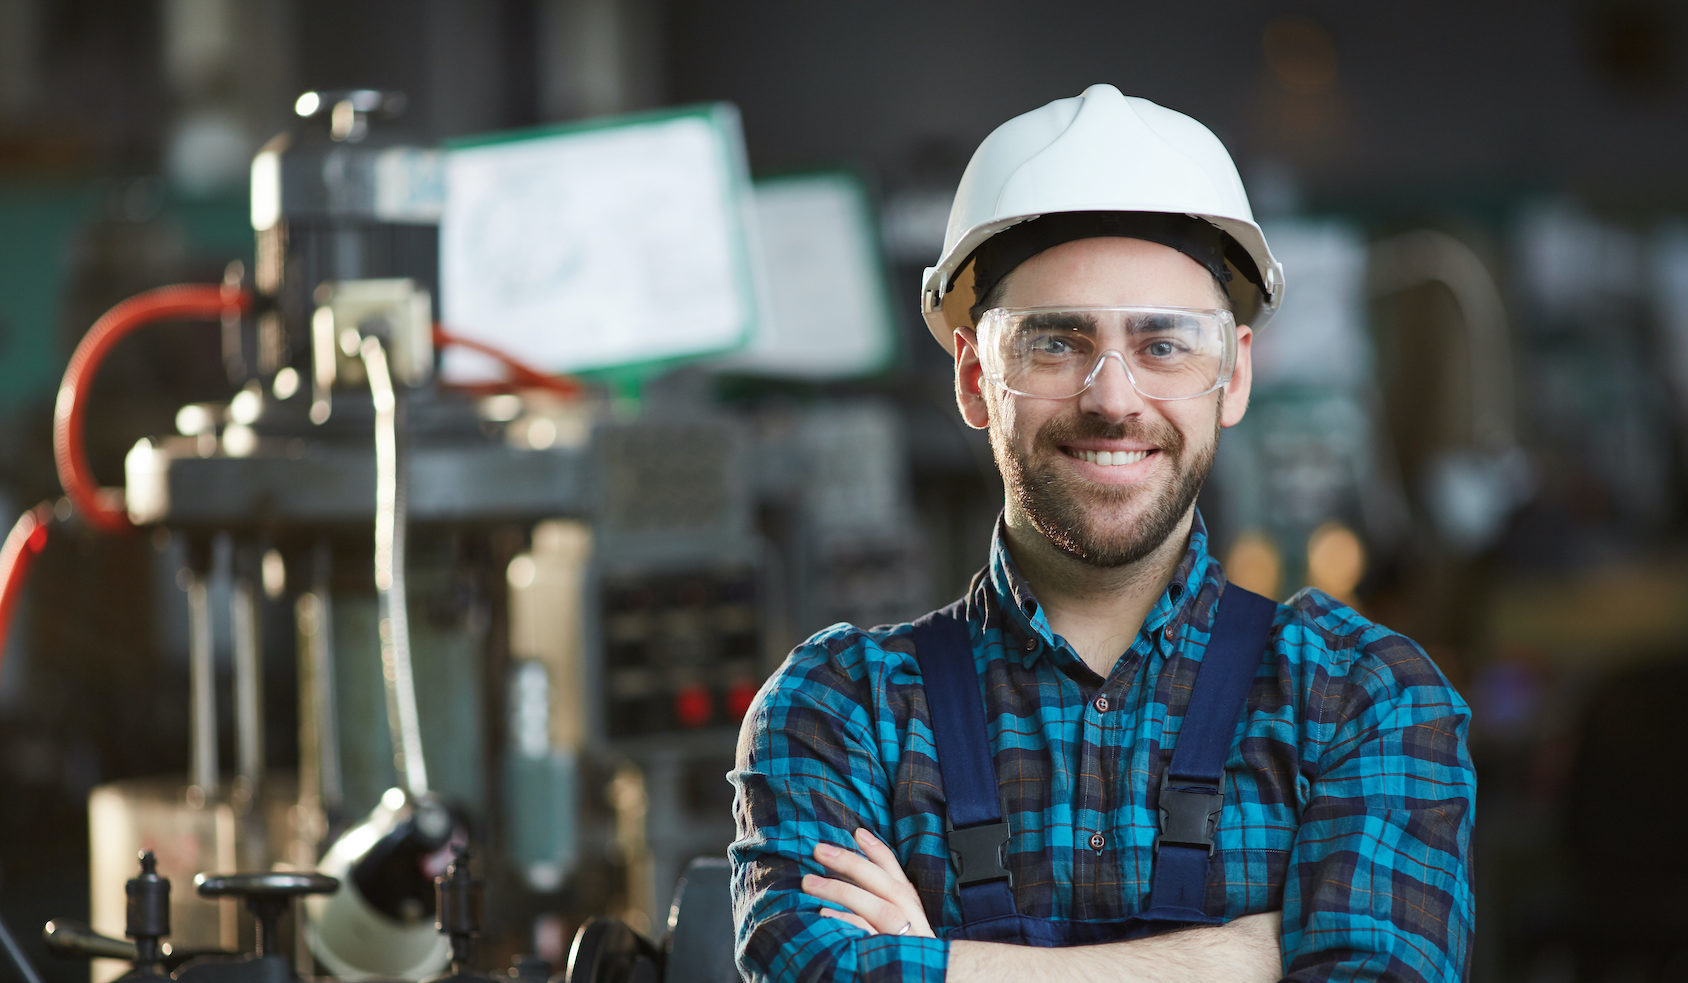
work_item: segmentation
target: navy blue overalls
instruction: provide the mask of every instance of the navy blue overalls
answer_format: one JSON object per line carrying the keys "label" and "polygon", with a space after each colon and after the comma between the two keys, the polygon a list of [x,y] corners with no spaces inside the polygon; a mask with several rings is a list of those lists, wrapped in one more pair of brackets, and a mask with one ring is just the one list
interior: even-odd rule
{"label": "navy blue overalls", "polygon": [[1220,923],[1203,910],[1207,872],[1223,797],[1223,771],[1234,731],[1267,641],[1276,607],[1272,601],[1228,583],[1224,590],[1171,759],[1162,778],[1159,796],[1160,823],[1147,911],[1120,922],[1070,922],[1030,917],[1017,912],[1004,862],[1010,829],[1002,815],[973,652],[960,602],[917,620],[913,629],[948,808],[946,827],[948,846],[958,877],[963,924],[946,938],[1056,947],[1126,940],[1180,927]]}

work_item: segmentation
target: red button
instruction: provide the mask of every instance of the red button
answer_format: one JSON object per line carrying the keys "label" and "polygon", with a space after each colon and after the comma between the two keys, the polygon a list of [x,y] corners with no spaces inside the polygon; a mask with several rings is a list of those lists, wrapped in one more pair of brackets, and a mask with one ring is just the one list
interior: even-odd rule
{"label": "red button", "polygon": [[1168,624],[1163,633],[1166,640],[1171,641],[1177,639],[1178,630],[1176,624]]}
{"label": "red button", "polygon": [[746,715],[755,698],[758,688],[754,683],[740,680],[729,689],[726,700],[728,709],[733,718],[740,720]]}
{"label": "red button", "polygon": [[1106,845],[1106,840],[1103,834],[1099,832],[1094,832],[1089,839],[1089,846],[1095,851],[1099,853],[1103,851]]}
{"label": "red button", "polygon": [[676,718],[684,727],[700,727],[709,722],[713,714],[713,701],[707,689],[699,684],[681,690],[674,697],[674,709]]}

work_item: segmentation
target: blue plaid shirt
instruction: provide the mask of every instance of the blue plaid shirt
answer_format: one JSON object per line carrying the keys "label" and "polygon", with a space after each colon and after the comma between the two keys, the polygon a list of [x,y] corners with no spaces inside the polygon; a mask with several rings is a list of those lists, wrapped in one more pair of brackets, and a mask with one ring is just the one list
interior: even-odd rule
{"label": "blue plaid shirt", "polygon": [[[1293,980],[1451,980],[1468,977],[1474,918],[1471,854],[1475,776],[1466,748],[1468,707],[1418,646],[1315,590],[1305,590],[1280,607],[1227,763],[1226,795],[1207,883],[1206,910],[1226,918],[1281,908],[1284,973]],[[739,966],[752,980],[942,980],[947,966],[947,933],[961,923],[958,894],[943,834],[944,800],[925,700],[908,624],[866,629],[840,623],[799,645],[763,688],[745,720],[735,770],[737,839],[730,849]],[[1170,756],[1224,581],[1198,515],[1186,555],[1131,646],[1106,678],[1097,675],[1052,630],[997,531],[988,568],[975,579],[966,607],[1005,818],[1012,829],[1006,860],[1020,913],[1057,920],[1114,921],[1145,911],[1153,866],[1159,777]],[[822,840],[853,850],[852,832],[863,825],[894,849],[921,898],[937,939],[874,935],[817,913],[822,903],[799,890],[803,873],[827,873],[811,857]]]}

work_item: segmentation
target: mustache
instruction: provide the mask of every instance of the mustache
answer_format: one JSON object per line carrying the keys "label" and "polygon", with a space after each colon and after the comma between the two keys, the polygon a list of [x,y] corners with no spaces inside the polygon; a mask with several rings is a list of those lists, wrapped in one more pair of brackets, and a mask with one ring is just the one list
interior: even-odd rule
{"label": "mustache", "polygon": [[1165,422],[1153,424],[1134,418],[1123,421],[1111,422],[1089,416],[1057,417],[1049,421],[1041,428],[1039,436],[1043,442],[1058,444],[1081,440],[1136,440],[1152,444],[1176,456],[1183,448],[1183,436],[1173,427]]}

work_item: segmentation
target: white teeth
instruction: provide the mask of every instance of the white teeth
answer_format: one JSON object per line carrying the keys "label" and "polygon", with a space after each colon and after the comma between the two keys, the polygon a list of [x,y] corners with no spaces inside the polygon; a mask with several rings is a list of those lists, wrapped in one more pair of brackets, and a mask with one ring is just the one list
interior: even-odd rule
{"label": "white teeth", "polygon": [[1119,451],[1113,452],[1103,451],[1077,450],[1072,453],[1083,460],[1104,466],[1121,466],[1135,463],[1142,460],[1148,455],[1149,451]]}

